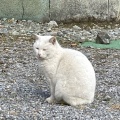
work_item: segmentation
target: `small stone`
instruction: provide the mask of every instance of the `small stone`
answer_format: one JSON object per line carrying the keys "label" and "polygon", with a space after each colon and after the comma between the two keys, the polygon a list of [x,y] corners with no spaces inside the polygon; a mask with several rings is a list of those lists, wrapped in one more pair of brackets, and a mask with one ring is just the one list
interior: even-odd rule
{"label": "small stone", "polygon": [[80,14],[76,14],[78,15],[73,16],[73,20],[76,22],[79,22],[80,20],[81,15]]}
{"label": "small stone", "polygon": [[7,28],[8,31],[13,29],[9,26]]}
{"label": "small stone", "polygon": [[9,31],[5,28],[1,28],[3,29],[0,29],[0,33],[7,34],[8,32]]}
{"label": "small stone", "polygon": [[57,32],[51,32],[50,35],[55,36],[57,36]]}
{"label": "small stone", "polygon": [[22,20],[22,22],[26,22],[26,20]]}
{"label": "small stone", "polygon": [[70,32],[66,30],[62,30],[63,35],[64,34],[68,34]]}
{"label": "small stone", "polygon": [[74,34],[76,35],[72,34],[71,33],[70,38],[74,40],[78,40],[80,37],[81,36]]}
{"label": "small stone", "polygon": [[106,27],[109,29],[111,29],[111,26],[109,25]]}
{"label": "small stone", "polygon": [[0,64],[4,64],[4,62],[2,61],[0,61]]}
{"label": "small stone", "polygon": [[60,31],[58,31],[57,34],[57,36],[61,36],[59,37],[63,36],[63,33]]}
{"label": "small stone", "polygon": [[34,33],[34,31],[29,31],[29,33]]}
{"label": "small stone", "polygon": [[0,28],[4,28],[5,26],[4,25],[0,25]]}
{"label": "small stone", "polygon": [[48,25],[50,28],[57,27],[58,27],[58,25],[56,21],[50,21],[48,24]]}
{"label": "small stone", "polygon": [[17,112],[13,110],[12,110],[8,112],[11,113],[9,114],[16,116],[17,114]]}
{"label": "small stone", "polygon": [[74,30],[81,30],[81,28],[79,26],[75,25],[73,27]]}
{"label": "small stone", "polygon": [[5,120],[5,117],[1,116],[0,115],[0,120]]}
{"label": "small stone", "polygon": [[106,95],[103,100],[104,101],[110,101],[111,97],[108,95]]}
{"label": "small stone", "polygon": [[15,22],[15,19],[13,18],[11,19],[6,20],[9,21],[7,22],[11,24]]}
{"label": "small stone", "polygon": [[88,31],[84,30],[82,31],[82,35],[87,36],[87,35],[91,35],[92,34]]}
{"label": "small stone", "polygon": [[15,31],[14,32],[13,30],[12,35],[19,35],[19,32]]}
{"label": "small stone", "polygon": [[110,44],[110,36],[105,32],[99,32],[97,35],[96,39],[96,43],[103,44]]}
{"label": "small stone", "polygon": [[7,19],[8,18],[3,18],[3,21],[6,21]]}
{"label": "small stone", "polygon": [[20,32],[23,34],[25,33],[25,30],[22,29]]}
{"label": "small stone", "polygon": [[82,43],[86,41],[86,38],[84,37],[80,37],[82,38],[78,41]]}
{"label": "small stone", "polygon": [[32,23],[32,20],[29,20],[26,22],[31,23]]}
{"label": "small stone", "polygon": [[52,31],[50,27],[49,29],[48,27],[47,32],[51,32]]}

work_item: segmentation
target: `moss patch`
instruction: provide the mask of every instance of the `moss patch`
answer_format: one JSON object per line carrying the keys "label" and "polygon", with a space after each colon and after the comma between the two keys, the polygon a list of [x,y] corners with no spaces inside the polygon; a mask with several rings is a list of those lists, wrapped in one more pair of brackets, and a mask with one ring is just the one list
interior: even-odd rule
{"label": "moss patch", "polygon": [[114,40],[109,43],[111,44],[98,44],[94,42],[86,42],[82,43],[82,46],[85,47],[91,47],[104,49],[105,48],[116,49],[120,49],[120,40]]}

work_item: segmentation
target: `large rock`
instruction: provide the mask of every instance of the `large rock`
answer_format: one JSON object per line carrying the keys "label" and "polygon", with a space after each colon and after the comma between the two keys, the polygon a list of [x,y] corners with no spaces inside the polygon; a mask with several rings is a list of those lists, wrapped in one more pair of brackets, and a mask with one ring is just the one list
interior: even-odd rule
{"label": "large rock", "polygon": [[96,39],[96,43],[103,44],[109,44],[110,42],[110,36],[105,32],[99,32],[97,35]]}

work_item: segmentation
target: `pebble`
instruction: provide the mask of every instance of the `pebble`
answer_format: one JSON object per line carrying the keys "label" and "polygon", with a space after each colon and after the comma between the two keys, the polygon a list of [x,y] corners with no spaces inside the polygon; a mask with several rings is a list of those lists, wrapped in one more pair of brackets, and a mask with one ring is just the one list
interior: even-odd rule
{"label": "pebble", "polygon": [[7,34],[8,32],[7,28],[2,28],[1,30],[0,28],[0,33]]}
{"label": "pebble", "polygon": [[73,27],[74,30],[81,30],[81,28],[79,26],[75,25]]}
{"label": "pebble", "polygon": [[82,15],[78,14],[74,16],[73,15],[73,20],[76,22],[80,22],[80,16]]}
{"label": "pebble", "polygon": [[14,32],[13,30],[12,35],[16,35],[14,36],[21,34],[19,32],[15,31]]}
{"label": "pebble", "polygon": [[57,27],[58,27],[58,25],[56,21],[50,21],[48,24],[48,25],[50,28]]}
{"label": "pebble", "polygon": [[3,21],[6,21],[7,19],[8,18],[3,18]]}
{"label": "pebble", "polygon": [[58,36],[62,37],[63,36],[63,32],[59,31],[57,33]]}
{"label": "pebble", "polygon": [[51,32],[52,30],[53,29],[49,28],[48,27],[47,32]]}
{"label": "pebble", "polygon": [[59,35],[58,34],[57,32],[51,32],[50,35],[55,36]]}
{"label": "pebble", "polygon": [[0,28],[4,28],[4,25],[0,25]]}

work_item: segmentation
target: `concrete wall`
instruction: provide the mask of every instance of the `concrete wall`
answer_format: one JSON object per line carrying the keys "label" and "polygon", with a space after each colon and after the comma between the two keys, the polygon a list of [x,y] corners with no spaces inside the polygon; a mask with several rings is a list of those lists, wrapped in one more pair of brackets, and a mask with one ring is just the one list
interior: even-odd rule
{"label": "concrete wall", "polygon": [[101,20],[105,20],[111,18],[117,18],[115,17],[119,18],[120,16],[120,0],[60,0],[59,4],[58,1],[59,0],[51,0],[51,6],[50,4],[51,8],[51,19],[55,19],[54,18],[59,21],[60,20],[69,20],[67,19],[77,21],[81,20],[86,21],[89,19],[96,19],[94,18]]}
{"label": "concrete wall", "polygon": [[29,19],[37,21],[41,21],[48,20],[49,18],[49,0],[0,0],[0,18],[9,18],[24,19]]}
{"label": "concrete wall", "polygon": [[109,18],[116,18],[120,19],[120,0],[0,0],[0,18],[8,18],[25,19],[29,19],[40,22],[45,21],[53,20],[60,21],[86,21],[90,19],[92,20],[96,18],[97,19],[101,20],[105,20]]}

